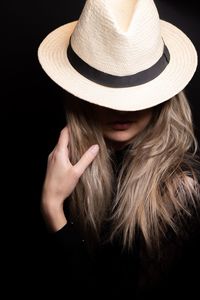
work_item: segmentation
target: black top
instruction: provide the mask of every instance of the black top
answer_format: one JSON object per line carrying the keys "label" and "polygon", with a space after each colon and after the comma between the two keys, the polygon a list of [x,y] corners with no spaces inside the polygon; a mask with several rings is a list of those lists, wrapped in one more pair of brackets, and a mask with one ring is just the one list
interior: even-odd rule
{"label": "black top", "polygon": [[[101,245],[92,253],[88,252],[87,239],[81,235],[75,224],[69,221],[64,227],[57,232],[49,236],[48,249],[48,257],[49,261],[46,267],[46,278],[48,278],[48,284],[47,291],[52,290],[65,295],[70,295],[69,299],[73,298],[80,293],[80,298],[94,299],[98,299],[107,297],[111,299],[148,299],[180,299],[181,296],[185,299],[195,299],[193,296],[200,292],[200,221],[196,212],[187,222],[185,234],[178,238],[173,234],[169,232],[167,237],[162,246],[162,251],[160,255],[154,255],[147,252],[142,238],[138,235],[135,246],[131,252],[126,251],[122,251],[121,247],[117,242]],[[119,164],[124,153],[119,151],[116,159]]]}

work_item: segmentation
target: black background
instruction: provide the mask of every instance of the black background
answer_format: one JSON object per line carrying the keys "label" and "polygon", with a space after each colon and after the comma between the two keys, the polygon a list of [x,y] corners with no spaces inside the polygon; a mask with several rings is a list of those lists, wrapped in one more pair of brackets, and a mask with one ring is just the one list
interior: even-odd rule
{"label": "black background", "polygon": [[[5,192],[2,199],[2,204],[8,204],[7,208],[2,211],[2,218],[5,217],[5,229],[12,227],[6,235],[11,245],[11,256],[15,253],[14,260],[19,259],[20,264],[24,260],[28,262],[35,260],[36,255],[42,256],[43,246],[45,239],[46,229],[42,220],[39,209],[41,188],[45,173],[47,156],[56,143],[60,130],[65,124],[65,119],[62,102],[63,91],[53,82],[49,78],[40,67],[37,57],[37,49],[41,41],[50,31],[63,24],[77,19],[85,2],[80,0],[72,1],[62,0],[58,1],[45,0],[41,1],[9,1],[3,4],[3,15],[1,29],[1,69],[3,77],[1,81],[2,85],[1,103],[2,133],[1,137],[3,153],[1,161],[5,168],[2,174],[5,180]],[[195,0],[185,4],[181,1],[157,0],[156,3],[160,13],[160,17],[176,25],[189,36],[200,54],[199,27],[200,29],[199,12]],[[186,89],[193,110],[195,130],[199,140],[199,114],[200,74],[198,66],[197,71]]]}

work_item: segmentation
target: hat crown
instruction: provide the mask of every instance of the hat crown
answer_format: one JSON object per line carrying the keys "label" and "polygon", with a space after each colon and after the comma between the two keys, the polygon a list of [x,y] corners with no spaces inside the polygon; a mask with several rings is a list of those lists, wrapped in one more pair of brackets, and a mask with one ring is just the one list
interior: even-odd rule
{"label": "hat crown", "polygon": [[153,0],[87,0],[81,15],[73,33],[71,38],[71,42],[73,49],[80,58],[95,69],[112,75],[123,76],[135,74],[149,68],[157,62],[162,55],[163,51],[163,42],[160,30],[160,21],[157,9]]}

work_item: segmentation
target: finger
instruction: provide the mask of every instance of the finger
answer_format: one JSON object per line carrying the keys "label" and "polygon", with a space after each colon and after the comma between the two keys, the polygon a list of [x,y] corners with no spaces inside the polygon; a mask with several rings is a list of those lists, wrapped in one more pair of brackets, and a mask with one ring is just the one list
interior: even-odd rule
{"label": "finger", "polygon": [[74,171],[77,173],[79,177],[83,174],[85,170],[90,164],[94,159],[99,151],[99,147],[96,143],[96,145],[91,146],[84,154],[81,158],[74,166]]}
{"label": "finger", "polygon": [[64,150],[62,149],[66,150],[69,142],[69,135],[68,128],[67,126],[65,127],[61,130],[57,145],[57,146],[61,151],[61,149]]}

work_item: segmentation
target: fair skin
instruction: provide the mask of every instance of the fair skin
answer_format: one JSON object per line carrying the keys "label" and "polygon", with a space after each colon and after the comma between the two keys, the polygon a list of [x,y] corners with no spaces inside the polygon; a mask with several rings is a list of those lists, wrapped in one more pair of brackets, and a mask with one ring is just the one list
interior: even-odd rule
{"label": "fair skin", "polygon": [[150,120],[152,116],[152,109],[146,109],[138,111],[119,111],[99,106],[95,105],[94,109],[95,115],[101,127],[105,140],[114,147],[115,150],[122,148],[126,145],[131,142],[132,139],[146,127]]}
{"label": "fair skin", "polygon": [[[72,165],[69,159],[68,152],[69,135],[67,126],[61,132],[56,146],[49,155],[45,179],[43,187],[42,196],[41,207],[44,218],[48,226],[51,231],[57,231],[63,227],[67,222],[63,209],[64,200],[72,193],[85,169],[90,165],[97,155],[99,150],[99,145],[92,145],[75,165]],[[98,106],[95,106],[95,116],[98,120],[102,130],[105,140],[113,146],[116,150],[122,148],[126,145],[140,132],[145,128],[150,121],[152,116],[152,109],[148,109],[132,112],[118,111]]]}

